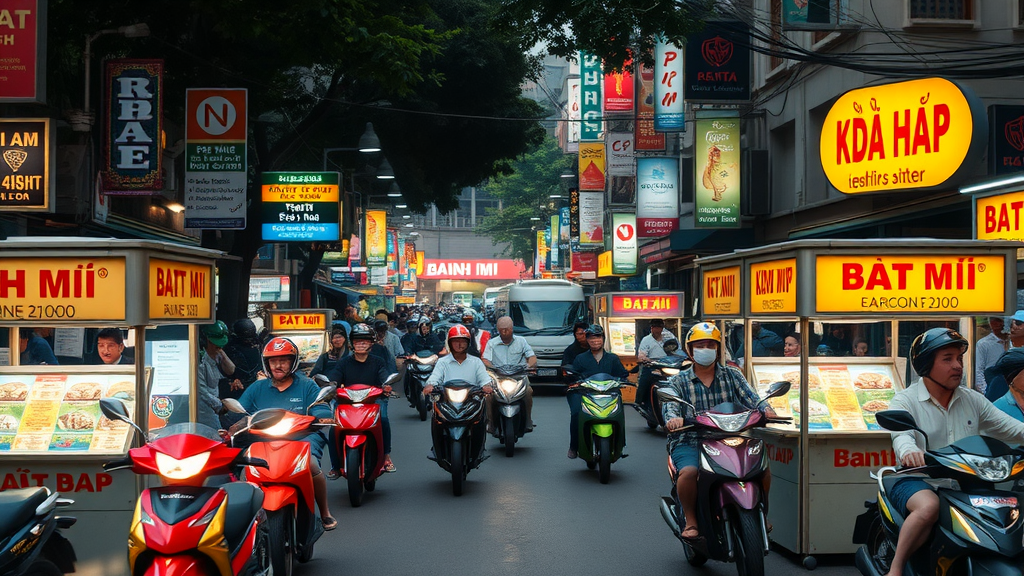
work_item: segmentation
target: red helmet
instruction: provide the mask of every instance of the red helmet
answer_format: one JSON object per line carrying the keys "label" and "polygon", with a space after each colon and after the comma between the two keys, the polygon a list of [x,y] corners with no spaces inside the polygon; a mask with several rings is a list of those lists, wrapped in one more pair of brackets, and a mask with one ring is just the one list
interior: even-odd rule
{"label": "red helmet", "polygon": [[471,334],[466,326],[460,324],[456,324],[451,327],[447,333],[446,344],[449,351],[451,351],[450,341],[454,338],[464,338],[470,343],[472,339]]}
{"label": "red helmet", "polygon": [[291,356],[293,360],[289,373],[295,372],[299,365],[299,351],[296,345],[290,339],[282,337],[275,337],[266,344],[262,352],[262,360],[264,372],[269,377],[271,373],[267,359],[275,357],[284,357]]}

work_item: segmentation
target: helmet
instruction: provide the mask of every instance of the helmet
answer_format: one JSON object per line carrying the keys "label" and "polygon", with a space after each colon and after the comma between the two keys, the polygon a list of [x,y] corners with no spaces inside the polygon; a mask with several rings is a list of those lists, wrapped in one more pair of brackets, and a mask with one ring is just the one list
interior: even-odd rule
{"label": "helmet", "polygon": [[249,318],[243,318],[234,322],[232,326],[232,331],[239,339],[255,339],[257,336],[257,330],[255,324]]}
{"label": "helmet", "polygon": [[917,374],[923,377],[929,374],[937,351],[948,346],[958,345],[964,353],[969,345],[968,340],[954,330],[949,328],[938,327],[930,329],[916,337],[911,346],[909,354],[912,366]]}
{"label": "helmet", "polygon": [[475,317],[472,312],[467,311],[462,314],[461,320],[463,324],[471,324],[475,323]]}
{"label": "helmet", "polygon": [[376,320],[373,324],[373,328],[378,332],[382,332],[388,330],[389,326],[388,322],[384,320]]}
{"label": "helmet", "polygon": [[826,344],[821,344],[817,346],[815,353],[816,356],[836,356],[835,352]]}
{"label": "helmet", "polygon": [[448,331],[446,340],[446,344],[450,352],[451,348],[450,343],[453,338],[464,338],[471,343],[472,337],[465,325],[458,324],[452,326]]}
{"label": "helmet", "polygon": [[1015,378],[1024,368],[1024,348],[1013,348],[1002,355],[995,363],[994,368],[998,373],[1004,377],[1009,386]]}
{"label": "helmet", "polygon": [[709,322],[700,322],[691,327],[686,336],[685,341],[685,352],[692,357],[692,346],[693,342],[704,340],[713,340],[719,344],[718,355],[721,356],[721,351],[722,335],[717,326]]}
{"label": "helmet", "polygon": [[667,355],[675,354],[678,350],[679,344],[677,340],[673,338],[670,338],[665,340],[662,345],[662,348]]}
{"label": "helmet", "polygon": [[599,336],[604,337],[605,335],[604,329],[598,324],[592,324],[587,327],[585,334],[588,338],[592,336]]}
{"label": "helmet", "polygon": [[224,322],[219,320],[213,324],[204,326],[202,330],[204,335],[210,343],[214,344],[215,346],[222,347],[228,343],[228,328]]}
{"label": "helmet", "polygon": [[353,326],[349,337],[352,342],[359,340],[368,340],[372,342],[376,340],[376,336],[372,329],[366,323],[360,323]]}
{"label": "helmet", "polygon": [[299,352],[298,348],[290,339],[282,337],[274,337],[265,346],[262,352],[262,361],[264,373],[269,376],[271,373],[268,361],[269,358],[291,356],[293,360],[289,373],[293,373],[298,368],[299,362]]}
{"label": "helmet", "polygon": [[342,320],[337,320],[332,323],[333,327],[337,328],[339,327],[345,331],[346,339],[351,331],[351,326],[349,322]]}

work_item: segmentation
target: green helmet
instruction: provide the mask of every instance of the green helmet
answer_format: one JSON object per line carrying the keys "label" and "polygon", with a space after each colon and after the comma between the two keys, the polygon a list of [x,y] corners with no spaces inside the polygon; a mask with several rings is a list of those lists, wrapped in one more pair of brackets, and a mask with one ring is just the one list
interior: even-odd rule
{"label": "green helmet", "polygon": [[224,322],[219,320],[213,324],[205,325],[202,330],[207,340],[216,346],[221,347],[225,346],[228,341],[228,328]]}

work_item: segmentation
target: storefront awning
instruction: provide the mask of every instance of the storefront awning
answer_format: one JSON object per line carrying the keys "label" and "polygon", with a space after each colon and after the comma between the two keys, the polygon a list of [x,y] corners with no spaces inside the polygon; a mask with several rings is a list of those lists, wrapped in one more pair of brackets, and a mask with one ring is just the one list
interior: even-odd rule
{"label": "storefront awning", "polygon": [[720,230],[698,229],[675,230],[668,236],[640,247],[639,256],[642,261],[647,264],[652,264],[680,258],[723,253],[754,246],[754,232],[751,228]]}

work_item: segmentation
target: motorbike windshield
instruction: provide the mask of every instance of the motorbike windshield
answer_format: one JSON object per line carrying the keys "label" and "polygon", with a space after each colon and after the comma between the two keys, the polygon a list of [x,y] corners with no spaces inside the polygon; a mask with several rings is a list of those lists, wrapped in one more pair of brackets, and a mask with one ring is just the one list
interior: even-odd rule
{"label": "motorbike windshield", "polygon": [[572,325],[584,316],[585,311],[584,302],[562,301],[534,301],[530,302],[509,302],[509,314],[513,321],[513,327],[516,334],[536,335],[541,334],[558,335],[569,334],[572,330]]}
{"label": "motorbike windshield", "polygon": [[179,423],[170,425],[151,431],[148,437],[149,441],[153,441],[171,436],[183,434],[188,434],[202,437],[210,440],[221,441],[222,439],[217,430],[205,425],[197,423]]}

